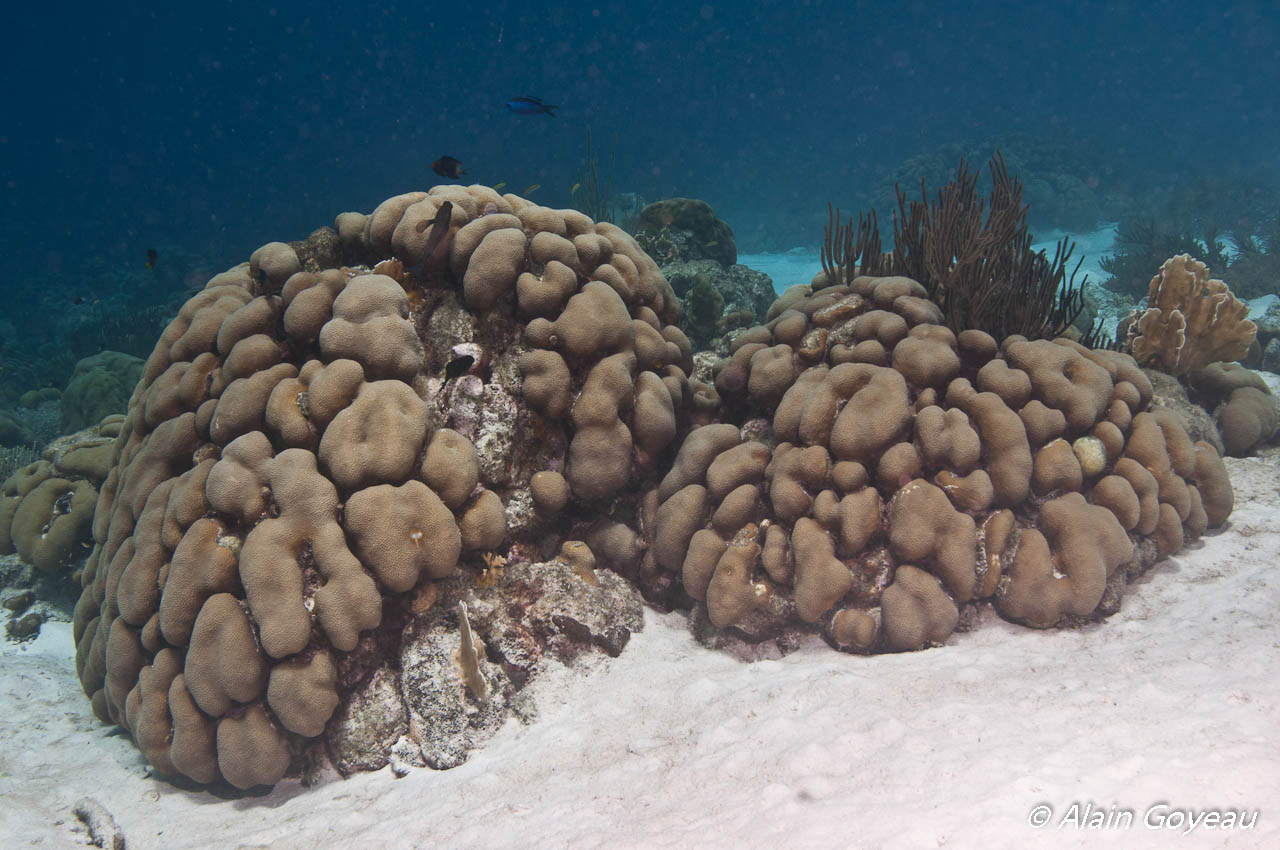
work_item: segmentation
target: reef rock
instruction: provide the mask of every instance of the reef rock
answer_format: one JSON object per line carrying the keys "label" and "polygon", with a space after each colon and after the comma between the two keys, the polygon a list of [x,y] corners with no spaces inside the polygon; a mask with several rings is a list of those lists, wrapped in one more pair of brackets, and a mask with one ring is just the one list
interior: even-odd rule
{"label": "reef rock", "polygon": [[637,239],[642,248],[662,264],[708,258],[727,268],[737,263],[737,252],[732,229],[715,215],[713,208],[707,202],[697,199],[671,198],[646,205],[640,212],[637,222]]}
{"label": "reef rock", "polygon": [[662,271],[682,301],[682,328],[698,348],[704,347],[714,338],[734,330],[764,322],[769,308],[776,297],[770,277],[740,264],[723,267],[717,261],[703,259],[664,265]]}

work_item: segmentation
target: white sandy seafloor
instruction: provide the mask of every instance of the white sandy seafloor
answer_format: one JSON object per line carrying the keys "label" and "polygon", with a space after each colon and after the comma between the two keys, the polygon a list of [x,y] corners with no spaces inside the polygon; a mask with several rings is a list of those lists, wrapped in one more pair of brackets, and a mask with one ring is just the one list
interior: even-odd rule
{"label": "white sandy seafloor", "polygon": [[[343,780],[333,774],[307,790],[291,779],[266,796],[225,799],[152,779],[128,739],[96,722],[74,676],[69,625],[53,622],[29,645],[5,644],[0,672],[0,848],[83,847],[86,833],[70,812],[79,797],[91,795],[113,814],[133,850],[200,848],[311,850],[338,848],[951,848],[1102,847],[1131,848],[1280,848],[1280,454],[1270,458],[1228,459],[1238,505],[1227,527],[1156,566],[1130,588],[1118,615],[1080,630],[1037,631],[1010,625],[986,609],[976,630],[952,636],[945,647],[914,653],[865,657],[836,653],[817,641],[782,659],[746,663],[693,642],[679,614],[651,615],[620,657],[570,669],[556,666],[534,685],[541,718],[527,727],[513,721],[467,763],[444,773],[421,768],[398,780],[387,770]],[[1208,828],[1205,815],[1232,811],[1251,829]],[[1047,812],[1048,824],[1036,828],[1028,820]]]}

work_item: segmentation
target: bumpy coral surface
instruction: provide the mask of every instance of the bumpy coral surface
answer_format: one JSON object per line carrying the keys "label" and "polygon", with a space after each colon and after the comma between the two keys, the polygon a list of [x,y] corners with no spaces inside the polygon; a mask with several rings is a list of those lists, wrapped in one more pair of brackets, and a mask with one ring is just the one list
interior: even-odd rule
{"label": "bumpy coral surface", "polygon": [[646,495],[642,515],[649,546],[640,575],[650,596],[670,596],[678,583],[696,601],[703,634],[760,640],[819,630],[836,647],[858,651],[912,650],[944,641],[971,607],[985,599],[1010,620],[1041,628],[1109,613],[1117,608],[1125,580],[1225,520],[1233,505],[1230,485],[1218,454],[1206,443],[1194,444],[1168,411],[1147,412],[1152,386],[1131,356],[1087,349],[1067,340],[994,339],[981,331],[950,332],[916,281],[865,277],[844,286],[783,297],[769,324],[738,336],[732,356],[720,364],[715,385],[740,421],[699,427],[685,440],[668,475]]}
{"label": "bumpy coral surface", "polygon": [[689,377],[695,365],[673,292],[652,261],[621,229],[480,187],[440,187],[387,199],[370,214],[345,213],[302,243],[269,243],[195,295],[166,330],[143,369],[99,499],[74,627],[79,677],[100,718],[123,725],[158,771],[251,788],[326,758],[341,771],[423,763],[449,767],[522,705],[517,693],[547,655],[568,660],[583,652],[617,653],[642,620],[624,576],[660,605],[694,604],[701,632],[760,639],[817,631],[845,650],[906,650],[943,642],[975,602],[990,599],[1007,618],[1042,627],[1111,611],[1128,576],[1227,518],[1232,496],[1223,465],[1210,447],[1192,444],[1170,415],[1145,411],[1152,388],[1131,358],[1059,341],[994,340],[979,332],[951,333],[917,282],[895,277],[785,296],[771,308],[768,324],[743,332],[712,386]]}
{"label": "bumpy coral surface", "polygon": [[1214,410],[1214,418],[1220,432],[1226,454],[1234,456],[1245,456],[1259,446],[1274,439],[1280,427],[1280,403],[1260,375],[1236,363],[1216,362],[1191,372],[1187,377],[1202,403]]}
{"label": "bumpy coral surface", "polygon": [[96,426],[59,439],[44,448],[43,458],[17,470],[0,485],[0,555],[15,552],[26,562],[42,570],[53,571],[83,558],[91,542],[90,531],[98,490],[111,465],[113,439],[120,433],[122,416],[114,415],[105,418]]}
{"label": "bumpy coral surface", "polygon": [[[528,563],[555,554],[571,524],[560,512],[571,498],[606,510],[614,496],[644,476],[687,424],[699,388],[689,382],[691,346],[674,324],[679,304],[655,265],[623,231],[570,210],[554,211],[482,187],[440,187],[390,198],[370,214],[345,213],[304,242],[264,244],[248,262],[217,276],[184,306],[147,359],[93,523],[94,541],[75,620],[78,672],[99,717],[126,726],[151,763],[164,773],[246,787],[276,782],[354,693],[374,678],[400,690],[398,649],[432,612],[436,583],[466,574],[497,585],[503,563]],[[461,625],[452,607],[444,615],[456,634]],[[533,661],[505,664],[506,676]]]}
{"label": "bumpy coral surface", "polygon": [[125,353],[105,350],[79,360],[61,395],[61,428],[64,433],[85,428],[107,416],[126,409],[129,398],[143,368],[143,361]]}

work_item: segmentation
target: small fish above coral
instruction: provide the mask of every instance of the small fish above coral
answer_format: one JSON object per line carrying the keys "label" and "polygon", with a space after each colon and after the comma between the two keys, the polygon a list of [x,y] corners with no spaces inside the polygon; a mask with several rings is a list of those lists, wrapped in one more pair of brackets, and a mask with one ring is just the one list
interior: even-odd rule
{"label": "small fish above coral", "polygon": [[148,248],[146,251],[146,259],[145,268],[151,270],[155,268],[158,260],[158,251],[154,248]]}
{"label": "small fish above coral", "polygon": [[455,358],[449,362],[445,370],[446,380],[451,380],[467,373],[476,361],[475,357],[471,355],[462,355]]}
{"label": "small fish above coral", "polygon": [[541,98],[527,95],[523,95],[509,100],[505,104],[509,111],[524,115],[547,115],[555,118],[555,110],[558,106],[544,103]]}
{"label": "small fish above coral", "polygon": [[417,226],[418,233],[425,232],[428,228],[432,228],[432,232],[424,247],[424,255],[432,258],[448,232],[452,218],[453,202],[445,201],[439,208],[434,218],[420,222]]}
{"label": "small fish above coral", "polygon": [[434,173],[443,177],[453,179],[457,179],[466,172],[462,167],[462,163],[454,157],[445,155],[439,158],[432,163],[431,167]]}

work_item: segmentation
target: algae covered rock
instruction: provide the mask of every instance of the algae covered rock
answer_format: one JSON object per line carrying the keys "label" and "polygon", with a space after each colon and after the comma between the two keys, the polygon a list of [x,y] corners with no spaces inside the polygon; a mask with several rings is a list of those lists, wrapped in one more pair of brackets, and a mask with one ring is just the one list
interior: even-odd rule
{"label": "algae covered rock", "polygon": [[698,199],[674,198],[649,204],[641,211],[637,224],[637,240],[648,253],[664,265],[671,262],[709,258],[726,267],[734,265],[737,261],[737,252],[732,229],[724,222],[716,217],[713,208],[706,202]]}
{"label": "algae covered rock", "polygon": [[705,347],[716,334],[725,310],[725,298],[706,274],[697,274],[683,296],[685,330],[692,343],[699,348]]}
{"label": "algae covered rock", "polygon": [[705,348],[712,339],[733,330],[765,322],[769,308],[776,298],[772,282],[768,276],[740,264],[724,266],[714,260],[702,259],[665,264],[662,271],[682,301],[681,327],[698,348]]}
{"label": "algae covered rock", "polygon": [[31,432],[22,422],[10,413],[0,410],[0,446],[21,446],[30,442],[31,438]]}
{"label": "algae covered rock", "polygon": [[36,389],[28,390],[21,395],[18,402],[19,406],[34,409],[38,408],[47,403],[59,401],[61,395],[60,391],[53,387],[43,387]]}

